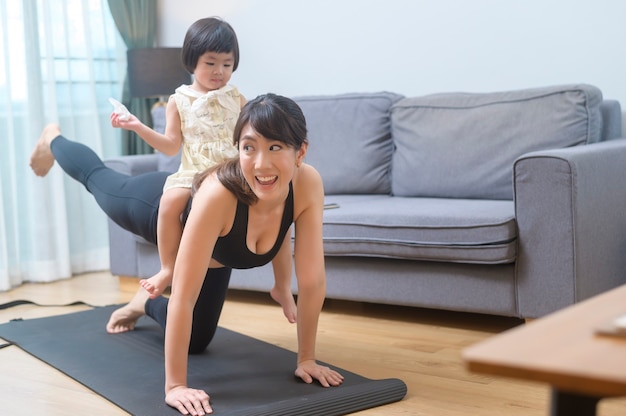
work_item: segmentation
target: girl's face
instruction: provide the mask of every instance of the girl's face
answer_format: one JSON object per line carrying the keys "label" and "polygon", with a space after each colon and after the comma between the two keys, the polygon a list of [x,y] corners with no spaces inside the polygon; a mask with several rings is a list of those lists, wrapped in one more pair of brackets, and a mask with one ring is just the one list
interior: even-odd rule
{"label": "girl's face", "polygon": [[306,144],[299,151],[278,140],[270,140],[259,134],[247,123],[242,130],[239,142],[239,154],[241,166],[244,177],[260,201],[273,202],[280,202],[284,201],[289,191],[289,184],[303,160],[306,152]]}
{"label": "girl's face", "polygon": [[223,53],[207,52],[199,57],[194,73],[193,87],[197,90],[203,93],[221,88],[228,84],[233,73],[234,59],[233,53]]}

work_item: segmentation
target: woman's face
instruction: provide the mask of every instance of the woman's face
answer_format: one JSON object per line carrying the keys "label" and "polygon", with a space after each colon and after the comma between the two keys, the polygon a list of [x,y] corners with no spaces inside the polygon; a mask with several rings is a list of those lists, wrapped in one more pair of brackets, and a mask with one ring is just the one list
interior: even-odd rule
{"label": "woman's face", "polygon": [[239,142],[239,154],[242,171],[247,182],[260,201],[284,201],[289,191],[289,185],[298,167],[302,162],[307,146],[303,146],[299,151],[278,140],[270,140],[259,134],[247,123],[242,130]]}

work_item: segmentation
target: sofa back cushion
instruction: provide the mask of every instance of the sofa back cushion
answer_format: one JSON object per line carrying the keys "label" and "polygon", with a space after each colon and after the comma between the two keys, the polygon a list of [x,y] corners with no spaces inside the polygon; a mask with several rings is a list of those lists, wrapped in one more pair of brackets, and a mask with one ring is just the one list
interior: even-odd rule
{"label": "sofa back cushion", "polygon": [[599,141],[602,128],[600,109],[602,95],[599,89],[588,84],[556,86],[494,93],[446,93],[404,99],[394,104],[391,111],[392,133],[396,148],[393,158],[392,191],[394,195],[406,196],[496,199],[513,199],[512,170],[514,160],[526,152],[567,147]]}
{"label": "sofa back cushion", "polygon": [[326,194],[389,194],[391,190],[390,172],[393,150],[390,128],[390,111],[391,105],[404,97],[390,92],[347,94],[327,96],[306,96],[293,98],[302,108],[307,122],[309,145],[306,161],[317,169],[322,177]]}

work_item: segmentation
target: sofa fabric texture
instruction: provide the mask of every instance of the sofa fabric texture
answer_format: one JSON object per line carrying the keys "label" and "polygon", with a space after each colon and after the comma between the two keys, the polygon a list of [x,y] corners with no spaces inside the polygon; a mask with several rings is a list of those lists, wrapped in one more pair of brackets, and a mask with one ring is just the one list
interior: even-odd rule
{"label": "sofa fabric texture", "polygon": [[[489,93],[445,93],[409,98],[393,92],[356,93],[320,96],[293,97],[305,113],[310,147],[305,160],[321,172],[327,203],[337,207],[324,210],[323,233],[327,279],[327,297],[333,298],[533,318],[539,317],[626,282],[626,214],[620,207],[626,206],[626,139],[622,139],[620,102],[604,99],[601,90],[585,83]],[[111,272],[120,275],[149,277],[159,269],[157,248],[110,222]],[[157,169],[175,171],[178,161],[159,154],[109,159],[108,165],[128,173]],[[273,284],[272,264],[257,269],[232,271],[231,289],[269,291]]]}

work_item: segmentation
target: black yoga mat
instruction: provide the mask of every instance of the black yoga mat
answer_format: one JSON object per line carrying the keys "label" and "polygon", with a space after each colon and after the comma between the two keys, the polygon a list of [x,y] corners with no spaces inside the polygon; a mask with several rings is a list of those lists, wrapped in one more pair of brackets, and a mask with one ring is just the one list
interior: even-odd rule
{"label": "black yoga mat", "polygon": [[[342,415],[400,400],[405,396],[407,389],[404,383],[397,379],[372,380],[325,363],[343,374],[345,378],[343,386],[326,388],[316,383],[309,385],[301,381],[293,375],[296,359],[295,353],[253,338],[220,327],[205,353],[189,357],[188,381],[190,386],[207,391],[211,396],[211,404],[215,415],[243,416],[318,415]],[[46,318],[13,321],[0,325],[0,337],[19,347],[78,381],[133,415],[177,415],[177,411],[167,406],[163,399],[164,372],[163,331],[150,318],[141,318],[134,331],[115,335],[106,334],[104,327],[111,313],[117,306],[106,306],[82,312]]]}

